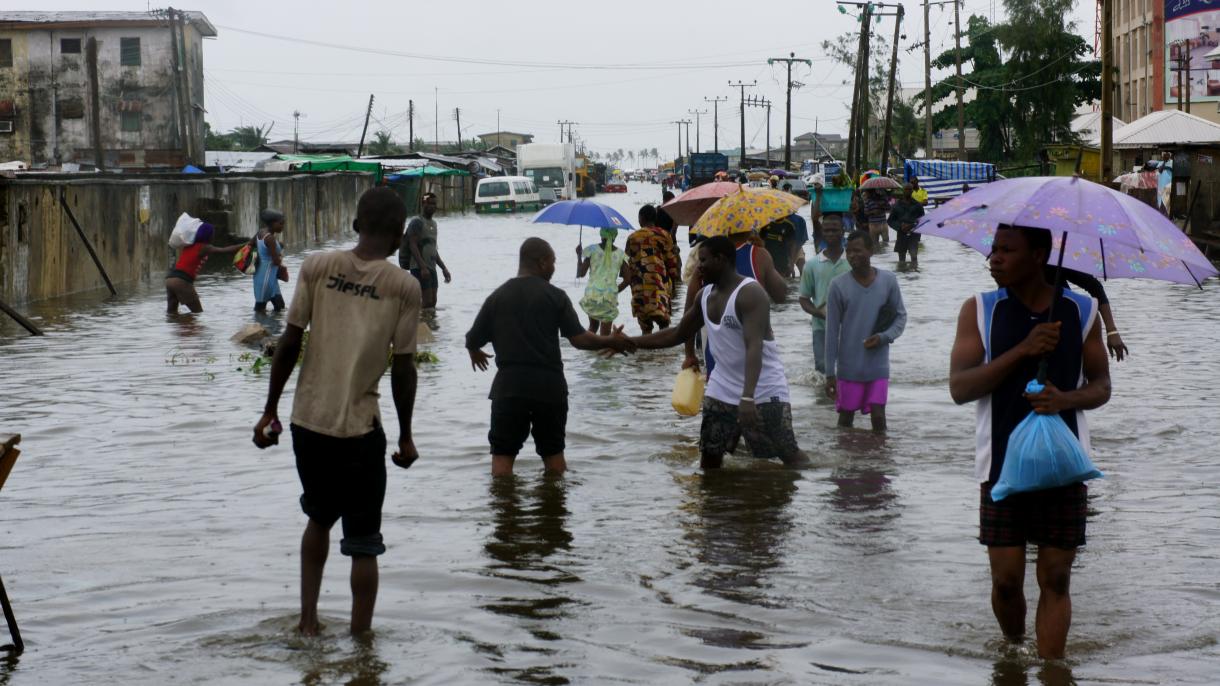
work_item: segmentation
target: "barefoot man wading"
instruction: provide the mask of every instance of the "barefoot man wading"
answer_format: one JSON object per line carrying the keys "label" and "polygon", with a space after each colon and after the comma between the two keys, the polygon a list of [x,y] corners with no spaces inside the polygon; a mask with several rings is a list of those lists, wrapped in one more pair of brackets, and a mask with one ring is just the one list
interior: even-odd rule
{"label": "barefoot man wading", "polygon": [[301,634],[318,634],[317,602],[329,546],[329,530],[342,519],[341,553],[352,558],[351,587],[353,596],[350,629],[353,635],[369,631],[378,589],[378,558],[385,550],[380,529],[386,482],[386,438],[381,425],[378,386],[385,371],[387,355],[392,349],[391,386],[401,432],[393,462],[405,470],[419,457],[412,440],[411,423],[417,380],[414,358],[421,302],[418,280],[386,260],[399,248],[406,218],[406,206],[392,190],[378,187],[361,195],[354,227],[360,237],[354,249],[310,255],[304,263],[272,365],[270,388],[263,416],[254,428],[254,443],[262,449],[278,443],[278,399],[300,355],[305,328],[310,336],[294,398],[291,427],[296,464],[303,491],[299,504],[309,519],[301,543]]}
{"label": "barefoot man wading", "polygon": [[[978,402],[976,465],[975,476],[981,487],[979,542],[987,546],[992,579],[991,604],[1000,628],[1009,640],[1020,641],[1025,635],[1026,604],[1024,589],[1027,544],[1037,545],[1036,570],[1039,593],[1035,623],[1038,654],[1045,659],[1063,659],[1073,609],[1069,592],[1072,564],[1078,547],[1085,544],[1087,489],[1083,483],[1011,495],[996,503],[989,495],[1003,468],[1009,435],[1030,412],[1060,415],[1088,452],[1090,443],[1083,410],[1095,409],[1108,401],[1111,391],[1107,354],[1097,321],[1097,304],[1093,298],[1069,291],[1058,291],[1043,278],[1052,241],[1049,231],[1001,226],[996,232],[989,261],[991,273],[999,289],[970,298],[961,307],[951,359],[950,394],[957,403]],[[1049,375],[1044,390],[1035,396],[1024,393],[1025,384],[1036,375],[1042,357],[1049,359]],[[1052,301],[1055,322],[1046,322]]]}

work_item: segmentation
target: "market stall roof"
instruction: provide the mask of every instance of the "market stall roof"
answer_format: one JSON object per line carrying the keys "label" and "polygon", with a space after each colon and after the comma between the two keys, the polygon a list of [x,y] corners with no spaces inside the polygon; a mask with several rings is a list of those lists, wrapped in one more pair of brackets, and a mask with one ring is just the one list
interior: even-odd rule
{"label": "market stall roof", "polygon": [[[1090,112],[1076,117],[1071,121],[1070,126],[1071,131],[1079,136],[1082,141],[1095,146],[1100,144],[1100,132],[1101,116],[1100,112]],[[1111,119],[1114,132],[1127,124],[1113,115]]]}
{"label": "market stall roof", "polygon": [[301,171],[351,171],[371,173],[375,175],[376,181],[380,182],[382,175],[382,168],[379,162],[357,160],[349,156],[301,155],[282,154],[277,156],[281,161],[289,163],[291,167]]}
{"label": "market stall roof", "polygon": [[430,166],[420,167],[396,173],[394,176],[403,177],[438,176],[462,176],[469,175],[469,172],[463,170],[446,168],[428,165]]}
{"label": "market stall roof", "polygon": [[1200,117],[1177,110],[1161,110],[1147,115],[1114,131],[1113,136],[1113,148],[1118,149],[1136,149],[1188,145],[1220,145],[1220,126]]}

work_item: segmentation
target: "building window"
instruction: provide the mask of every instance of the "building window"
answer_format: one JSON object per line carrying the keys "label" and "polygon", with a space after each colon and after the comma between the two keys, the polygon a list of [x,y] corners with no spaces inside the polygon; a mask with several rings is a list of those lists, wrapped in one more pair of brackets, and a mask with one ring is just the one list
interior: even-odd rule
{"label": "building window", "polygon": [[124,111],[120,113],[121,125],[121,131],[126,132],[137,132],[141,131],[142,121],[142,116],[140,112]]}
{"label": "building window", "polygon": [[81,54],[81,38],[65,38],[61,40],[61,54]]}
{"label": "building window", "polygon": [[141,66],[140,38],[136,37],[125,37],[120,39],[120,64],[123,66]]}
{"label": "building window", "polygon": [[11,39],[0,39],[0,68],[13,66],[12,49]]}

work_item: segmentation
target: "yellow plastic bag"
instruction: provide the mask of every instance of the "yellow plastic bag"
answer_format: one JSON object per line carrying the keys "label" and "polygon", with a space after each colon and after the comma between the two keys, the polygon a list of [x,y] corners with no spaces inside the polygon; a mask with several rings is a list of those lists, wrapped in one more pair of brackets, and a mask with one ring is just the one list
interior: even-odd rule
{"label": "yellow plastic bag", "polygon": [[700,412],[704,394],[704,382],[702,374],[692,367],[682,370],[676,377],[671,396],[671,403],[674,409],[682,416],[695,416]]}

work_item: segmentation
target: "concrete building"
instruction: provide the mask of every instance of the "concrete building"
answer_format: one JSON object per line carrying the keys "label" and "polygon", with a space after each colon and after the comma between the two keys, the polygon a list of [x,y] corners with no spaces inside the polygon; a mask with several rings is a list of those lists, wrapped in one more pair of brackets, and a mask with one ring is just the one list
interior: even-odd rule
{"label": "concrete building", "polygon": [[1165,73],[1164,14],[1165,3],[1161,0],[1117,0],[1114,7],[1114,57],[1117,70],[1114,116],[1125,121],[1134,121],[1152,112],[1163,109],[1165,98],[1164,78]]}
{"label": "concrete building", "polygon": [[492,132],[494,133],[479,134],[478,137],[483,143],[489,146],[502,146],[511,150],[515,150],[518,145],[527,144],[533,142],[534,136],[530,134],[510,132]]}
{"label": "concrete building", "polygon": [[204,121],[203,38],[217,36],[216,30],[201,12],[72,12],[0,11],[0,161],[24,161],[34,169],[76,164],[114,168],[173,168],[204,161]]}

